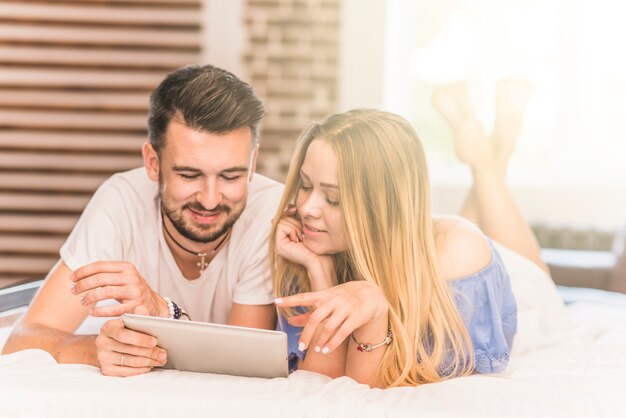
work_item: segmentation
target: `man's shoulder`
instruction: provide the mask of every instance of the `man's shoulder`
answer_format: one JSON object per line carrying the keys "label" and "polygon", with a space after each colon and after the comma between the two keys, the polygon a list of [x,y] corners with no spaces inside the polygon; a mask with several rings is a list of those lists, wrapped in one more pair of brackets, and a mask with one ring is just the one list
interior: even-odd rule
{"label": "man's shoulder", "polygon": [[234,231],[249,236],[259,234],[259,236],[265,236],[271,228],[271,221],[274,216],[282,195],[284,189],[284,185],[267,177],[257,174],[255,174],[249,188],[248,196],[246,206],[242,214],[235,224]]}
{"label": "man's shoulder", "polygon": [[99,189],[99,193],[115,193],[125,198],[144,200],[152,200],[158,192],[158,185],[150,179],[147,175],[145,168],[141,167],[122,172],[115,173],[102,184]]}
{"label": "man's shoulder", "polygon": [[251,211],[259,210],[264,212],[268,210],[272,212],[272,216],[278,205],[282,196],[284,189],[284,185],[263,175],[255,174],[250,185],[247,206]]}
{"label": "man's shoulder", "polygon": [[92,209],[98,208],[107,212],[112,216],[131,217],[141,217],[153,208],[158,197],[158,185],[149,179],[144,168],[142,167],[123,172],[115,173],[100,186],[94,195],[89,204]]}
{"label": "man's shoulder", "polygon": [[114,173],[104,184],[112,185],[122,187],[136,189],[152,189],[155,184],[148,176],[144,167],[136,168],[121,172]]}
{"label": "man's shoulder", "polygon": [[277,193],[282,194],[285,186],[281,183],[268,177],[258,174],[254,174],[250,187],[250,194],[260,194]]}

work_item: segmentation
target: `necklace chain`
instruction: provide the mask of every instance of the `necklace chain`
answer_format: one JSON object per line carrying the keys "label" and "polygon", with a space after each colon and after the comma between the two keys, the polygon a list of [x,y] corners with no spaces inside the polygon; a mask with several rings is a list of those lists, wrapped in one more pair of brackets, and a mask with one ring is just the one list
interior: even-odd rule
{"label": "necklace chain", "polygon": [[208,266],[208,262],[206,260],[207,255],[211,255],[215,254],[228,237],[231,231],[230,229],[225,233],[223,237],[215,247],[209,253],[203,252],[197,252],[190,250],[179,243],[172,235],[168,229],[165,224],[165,220],[163,218],[163,228],[167,235],[178,247],[187,252],[194,255],[200,257],[200,261],[196,265],[200,270],[200,275],[202,275],[204,271]]}

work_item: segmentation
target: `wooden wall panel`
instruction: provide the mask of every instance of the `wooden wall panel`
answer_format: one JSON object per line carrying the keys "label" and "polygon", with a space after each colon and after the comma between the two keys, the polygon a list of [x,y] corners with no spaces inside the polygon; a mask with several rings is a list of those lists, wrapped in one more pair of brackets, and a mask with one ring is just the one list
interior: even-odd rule
{"label": "wooden wall panel", "polygon": [[201,0],[28,0],[5,0],[0,3],[0,288],[21,281],[42,278],[58,259],[58,250],[97,186],[112,173],[141,166],[140,148],[146,137],[146,120],[149,93],[167,73],[180,66],[199,62],[201,58]]}

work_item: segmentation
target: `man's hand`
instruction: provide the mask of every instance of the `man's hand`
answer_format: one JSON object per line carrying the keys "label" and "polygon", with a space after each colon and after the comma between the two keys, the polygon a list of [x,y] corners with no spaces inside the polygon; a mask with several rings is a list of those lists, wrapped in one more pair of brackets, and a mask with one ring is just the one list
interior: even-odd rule
{"label": "man's hand", "polygon": [[[163,366],[166,362],[167,354],[165,350],[156,346],[157,340],[152,336],[124,328],[122,319],[112,319],[103,325],[96,340],[97,357],[102,374],[110,376],[120,376],[125,377],[147,373],[154,367]],[[149,311],[141,305],[133,312],[145,316]]]}
{"label": "man's hand", "polygon": [[[146,315],[165,317],[169,316],[167,302],[150,288],[143,277],[138,273],[133,264],[125,262],[105,261],[98,261],[79,268],[69,276],[74,283],[72,293],[76,295],[81,295],[80,301],[85,306],[91,306],[90,311],[91,315],[100,317],[119,316],[125,313],[132,313],[138,306],[143,305],[147,310]],[[95,307],[96,302],[113,298],[118,301],[120,305],[101,307]]]}

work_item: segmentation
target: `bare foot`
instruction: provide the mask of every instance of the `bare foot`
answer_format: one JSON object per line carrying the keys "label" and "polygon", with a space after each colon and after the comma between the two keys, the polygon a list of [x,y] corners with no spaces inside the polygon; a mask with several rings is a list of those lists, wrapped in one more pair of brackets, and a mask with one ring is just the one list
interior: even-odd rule
{"label": "bare foot", "polygon": [[533,82],[523,79],[502,79],[497,82],[496,87],[496,115],[492,137],[493,147],[494,153],[502,169],[505,170],[510,156],[514,149],[517,138],[521,132],[524,119],[524,114],[528,101],[533,90]]}
{"label": "bare foot", "polygon": [[453,131],[454,137],[454,147],[457,157],[462,161],[472,166],[478,163],[484,158],[485,154],[491,154],[491,144],[475,114],[473,105],[470,96],[469,88],[465,80],[456,82],[436,87],[433,93],[432,100],[434,106],[444,117],[450,125]]}

